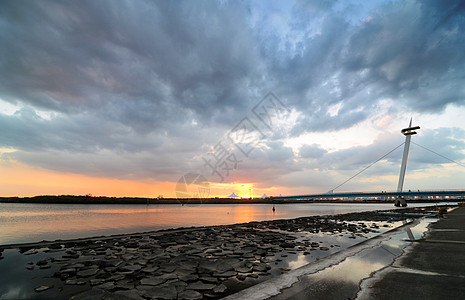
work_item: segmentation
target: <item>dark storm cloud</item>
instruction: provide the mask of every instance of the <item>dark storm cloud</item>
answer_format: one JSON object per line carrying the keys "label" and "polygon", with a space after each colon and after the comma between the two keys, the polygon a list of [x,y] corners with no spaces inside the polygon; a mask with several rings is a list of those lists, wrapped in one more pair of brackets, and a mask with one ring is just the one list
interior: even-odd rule
{"label": "dark storm cloud", "polygon": [[420,111],[439,111],[451,103],[463,105],[465,97],[464,90],[458,87],[463,84],[465,56],[464,52],[459,50],[465,46],[465,38],[462,33],[465,28],[465,14],[463,1],[449,1],[446,7],[437,7],[436,3],[404,2],[388,4],[385,10],[374,15],[372,19],[364,24],[359,31],[351,36],[345,60],[345,69],[352,72],[366,70],[371,78],[385,87],[383,93],[379,96],[386,96],[398,99],[411,107]]}
{"label": "dark storm cloud", "polygon": [[[0,99],[24,107],[12,116],[0,114],[0,147],[11,147],[21,150],[8,157],[50,169],[108,176],[149,176],[150,172],[172,174],[187,166],[196,168],[199,163],[190,163],[190,159],[202,155],[206,145],[213,145],[230,129],[268,92],[272,91],[301,116],[288,135],[297,136],[306,132],[338,130],[352,126],[372,116],[384,98],[396,102],[391,114],[406,108],[424,112],[440,111],[450,104],[463,105],[465,97],[465,18],[463,1],[395,1],[368,8],[362,4],[346,4],[340,1],[320,1],[296,2],[293,7],[281,2],[268,6],[245,2],[173,1],[2,1],[0,8]],[[311,168],[323,170],[350,170],[371,162],[387,148],[397,144],[389,137],[370,146],[328,153],[318,147],[306,146],[301,149],[300,159],[318,159],[318,165]],[[287,135],[280,132],[267,141],[267,149],[256,153],[256,158],[243,170],[260,169],[262,179],[278,178],[275,174],[302,172],[294,159],[299,159],[285,143]],[[50,119],[40,118],[35,110],[53,113]],[[449,147],[444,152],[460,160],[457,150]],[[440,147],[442,134],[434,144]],[[448,137],[457,133],[443,131]]]}
{"label": "dark storm cloud", "polygon": [[34,110],[25,107],[11,116],[0,114],[0,127],[2,131],[0,138],[0,144],[22,150],[1,155],[0,160],[14,159],[31,165],[62,172],[71,172],[94,176],[123,178],[155,178],[161,180],[175,180],[179,174],[189,168],[190,160],[194,155],[198,154],[198,150],[205,141],[195,136],[195,128],[181,124],[176,127],[176,135],[168,137],[162,133],[154,132],[147,134],[141,134],[115,120],[103,120],[88,114],[82,114],[70,116],[59,115],[49,120],[43,118],[36,114]]}
{"label": "dark storm cloud", "polygon": [[161,136],[148,136],[137,135],[127,127],[118,122],[97,119],[92,115],[76,115],[71,118],[68,116],[59,116],[49,120],[43,118],[37,115],[35,111],[29,108],[23,108],[11,116],[5,115],[0,115],[0,126],[2,129],[2,134],[0,137],[0,144],[7,145],[19,149],[25,149],[29,151],[35,151],[54,150],[76,152],[93,152],[101,150],[112,150],[120,152],[135,152],[147,150],[153,150],[162,145],[163,140]]}
{"label": "dark storm cloud", "polygon": [[161,121],[176,122],[187,111],[194,111],[198,118],[207,121],[221,110],[232,107],[236,113],[247,107],[248,91],[243,89],[251,82],[256,69],[254,48],[246,45],[252,45],[243,7],[232,5],[221,7],[215,3],[193,2],[178,3],[166,2],[106,2],[102,1],[21,3],[16,1],[2,2],[1,16],[3,21],[0,29],[2,42],[0,49],[2,60],[0,71],[4,80],[0,83],[1,98],[13,102],[18,100],[36,106],[60,111],[97,110],[100,116],[106,118],[117,118],[126,124],[140,130],[149,130],[160,125]]}
{"label": "dark storm cloud", "polygon": [[[382,99],[393,99],[400,108],[404,107],[422,112],[438,112],[450,104],[464,105],[465,93],[463,89],[465,73],[465,52],[460,50],[465,48],[465,18],[463,1],[450,1],[439,4],[435,1],[396,1],[382,5],[355,26],[351,25],[350,16],[330,10],[322,11],[303,8],[294,15],[302,21],[294,21],[295,26],[306,33],[297,46],[297,50],[287,52],[289,56],[279,57],[279,52],[273,52],[270,64],[276,77],[277,91],[290,96],[291,104],[305,113],[292,133],[296,135],[306,131],[324,131],[349,127],[367,118],[371,109]],[[316,35],[304,30],[305,19],[309,24],[316,16],[320,21]],[[343,110],[335,117],[328,114],[328,107],[343,101]],[[281,40],[275,39],[272,43],[277,48]],[[268,54],[273,47],[267,46],[264,51]]]}
{"label": "dark storm cloud", "polygon": [[[99,175],[118,176],[126,169],[126,173],[149,173],[135,170],[140,166],[137,162],[144,151],[152,151],[150,171],[167,172],[162,166],[168,161],[172,162],[172,169],[181,172],[187,165],[184,160],[198,154],[203,143],[214,143],[215,131],[226,131],[261,94],[256,92],[259,64],[255,64],[256,56],[246,18],[245,7],[233,4],[222,6],[218,3],[196,2],[177,3],[163,2],[105,2],[87,1],[77,2],[55,1],[23,3],[5,0],[0,7],[0,99],[25,107],[12,116],[1,115],[0,124],[2,130],[1,145],[26,151],[9,155],[25,162],[50,169],[91,174],[100,167]],[[59,113],[50,120],[39,118],[33,108]],[[106,156],[112,156],[113,166],[106,162]],[[89,164],[73,162],[78,157]],[[116,156],[133,154],[118,161]],[[132,167],[124,161],[134,160]],[[173,158],[167,158],[165,153],[171,154]],[[57,151],[69,152],[57,155]]]}

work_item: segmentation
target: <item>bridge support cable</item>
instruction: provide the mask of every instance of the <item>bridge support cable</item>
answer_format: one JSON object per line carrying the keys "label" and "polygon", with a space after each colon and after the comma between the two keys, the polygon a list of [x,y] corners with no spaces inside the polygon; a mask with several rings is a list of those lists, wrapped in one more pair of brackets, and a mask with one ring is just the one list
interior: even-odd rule
{"label": "bridge support cable", "polygon": [[411,142],[414,144],[428,151],[432,152],[432,153],[437,155],[445,159],[458,165],[462,167],[465,167],[465,165],[456,161],[453,160],[434,151],[418,144],[419,143]]}
{"label": "bridge support cable", "polygon": [[354,178],[375,164],[380,161],[393,152],[399,148],[403,145],[404,145],[404,142],[402,143],[393,149],[391,150],[380,158],[373,162],[363,169],[348,179],[331,190],[329,191],[333,191],[340,187]]}

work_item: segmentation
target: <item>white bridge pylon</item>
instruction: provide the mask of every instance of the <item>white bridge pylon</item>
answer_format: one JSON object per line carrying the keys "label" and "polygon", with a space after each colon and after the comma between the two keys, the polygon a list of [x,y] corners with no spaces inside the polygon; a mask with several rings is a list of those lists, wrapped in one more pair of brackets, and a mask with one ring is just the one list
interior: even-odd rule
{"label": "white bridge pylon", "polygon": [[[404,148],[402,162],[400,172],[398,185],[397,190],[398,193],[402,192],[405,175],[408,156],[409,148],[410,146],[411,136],[417,134],[416,130],[421,129],[419,128],[421,127],[417,126],[412,127],[412,117],[409,124],[409,127],[405,128],[401,130],[401,133],[406,136],[406,139],[404,144]],[[403,206],[403,207],[407,206],[407,204],[404,198],[402,197],[397,197],[395,201],[395,206]]]}

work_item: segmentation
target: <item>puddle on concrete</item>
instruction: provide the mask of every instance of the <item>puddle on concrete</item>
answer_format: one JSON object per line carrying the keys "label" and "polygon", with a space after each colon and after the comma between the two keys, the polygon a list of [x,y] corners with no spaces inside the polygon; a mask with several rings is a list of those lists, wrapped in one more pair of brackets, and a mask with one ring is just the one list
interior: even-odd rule
{"label": "puddle on concrete", "polygon": [[297,242],[302,242],[319,243],[318,247],[305,247],[293,249],[283,249],[272,256],[267,258],[267,262],[271,267],[269,276],[258,278],[259,279],[248,278],[243,281],[232,279],[224,282],[230,289],[232,293],[245,289],[264,281],[278,277],[288,272],[309,264],[323,259],[331,255],[341,251],[401,226],[404,223],[400,221],[395,222],[389,221],[358,221],[354,222],[345,222],[357,224],[365,223],[371,232],[353,234],[349,232],[339,233],[331,233],[325,232],[313,233],[304,231],[296,232],[291,232],[280,230],[271,230],[273,231],[295,236]]}
{"label": "puddle on concrete", "polygon": [[[340,263],[315,273],[299,277],[299,281],[289,288],[283,290],[279,295],[271,297],[270,299],[350,299],[355,297],[359,289],[359,285],[362,280],[369,277],[373,273],[391,264],[395,258],[401,254],[404,248],[410,244],[407,232],[405,230],[391,236],[388,240],[381,242],[378,246],[363,250],[356,255],[347,258]],[[411,228],[411,232],[416,240],[421,238],[430,223],[434,222],[438,219],[426,218],[420,221],[419,224]]]}
{"label": "puddle on concrete", "polygon": [[274,262],[273,269],[271,275],[280,275],[286,271],[293,270],[331,255],[335,253],[389,231],[402,225],[402,222],[387,222],[378,221],[374,222],[346,222],[349,223],[365,223],[371,231],[363,234],[358,233],[354,234],[346,233],[332,233],[322,232],[318,233],[302,232],[292,233],[294,232],[278,231],[296,237],[296,241],[301,242],[316,242],[320,245],[317,247],[306,247],[304,252],[300,251],[284,250],[277,253],[270,260]]}

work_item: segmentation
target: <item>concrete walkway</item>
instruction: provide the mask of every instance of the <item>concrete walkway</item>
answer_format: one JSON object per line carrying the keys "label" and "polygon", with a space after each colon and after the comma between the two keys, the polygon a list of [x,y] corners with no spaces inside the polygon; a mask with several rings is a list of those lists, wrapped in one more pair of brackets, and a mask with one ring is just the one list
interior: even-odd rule
{"label": "concrete walkway", "polygon": [[391,266],[381,272],[363,288],[364,292],[359,298],[366,299],[465,299],[465,207],[459,207],[454,210],[432,225],[425,238],[416,241],[406,254],[401,257]]}

